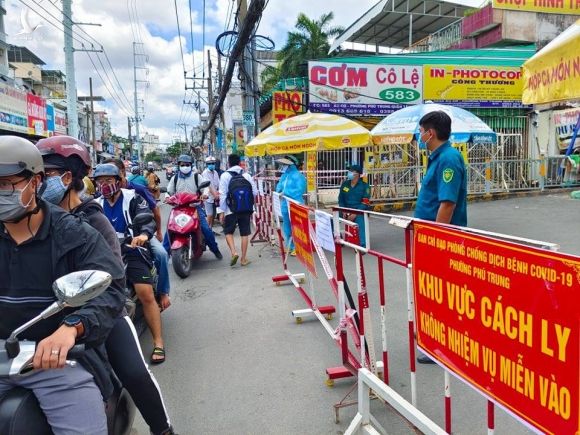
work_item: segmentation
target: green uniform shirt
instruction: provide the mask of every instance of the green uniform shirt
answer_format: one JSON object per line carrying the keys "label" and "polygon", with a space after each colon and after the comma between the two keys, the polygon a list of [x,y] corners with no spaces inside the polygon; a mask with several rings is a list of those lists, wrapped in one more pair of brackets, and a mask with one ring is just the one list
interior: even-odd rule
{"label": "green uniform shirt", "polygon": [[338,200],[340,207],[365,210],[368,209],[368,205],[363,203],[364,199],[366,203],[370,198],[370,186],[366,183],[359,179],[356,185],[353,187],[350,180],[347,180],[341,184]]}

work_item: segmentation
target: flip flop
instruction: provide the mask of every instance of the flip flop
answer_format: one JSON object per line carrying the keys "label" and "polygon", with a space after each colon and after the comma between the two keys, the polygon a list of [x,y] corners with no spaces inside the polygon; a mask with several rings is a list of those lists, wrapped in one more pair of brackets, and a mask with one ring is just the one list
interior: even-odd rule
{"label": "flip flop", "polygon": [[243,260],[240,264],[242,265],[240,266],[246,266],[250,264],[251,262],[251,260],[246,260],[244,262]]}
{"label": "flip flop", "polygon": [[237,262],[239,258],[239,255],[238,254],[234,254],[236,255],[232,256],[230,263],[230,266],[234,267]]}
{"label": "flip flop", "polygon": [[[164,348],[158,347],[154,347],[150,360],[151,364],[160,364],[164,362],[165,362],[165,352]],[[153,356],[161,357],[163,358],[160,358],[154,359]]]}

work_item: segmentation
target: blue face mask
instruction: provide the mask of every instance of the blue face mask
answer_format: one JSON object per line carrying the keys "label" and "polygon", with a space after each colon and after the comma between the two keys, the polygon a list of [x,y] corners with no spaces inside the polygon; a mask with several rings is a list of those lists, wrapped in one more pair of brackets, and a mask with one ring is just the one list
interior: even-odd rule
{"label": "blue face mask", "polygon": [[354,173],[352,171],[348,171],[347,174],[347,179],[349,180],[353,180],[354,178]]}
{"label": "blue face mask", "polygon": [[215,166],[214,164],[211,164],[207,165],[207,167],[210,171],[214,171],[215,170]]}
{"label": "blue face mask", "polygon": [[425,132],[419,136],[419,148],[422,149],[427,149],[427,143],[431,138],[432,136],[427,139],[427,141],[425,141],[423,140],[423,136],[425,133]]}
{"label": "blue face mask", "polygon": [[281,165],[279,169],[282,174],[286,172],[288,168],[288,166],[286,165]]}
{"label": "blue face mask", "polygon": [[58,175],[49,177],[45,180],[43,186],[41,196],[42,199],[55,205],[59,205],[64,197],[68,189],[64,184],[62,180],[63,175],[58,177]]}

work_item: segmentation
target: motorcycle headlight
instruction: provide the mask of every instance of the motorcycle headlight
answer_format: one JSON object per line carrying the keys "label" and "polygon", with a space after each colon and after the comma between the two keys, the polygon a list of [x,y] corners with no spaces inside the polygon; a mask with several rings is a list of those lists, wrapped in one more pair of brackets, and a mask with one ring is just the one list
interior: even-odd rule
{"label": "motorcycle headlight", "polygon": [[192,218],[189,216],[185,214],[181,214],[177,216],[176,215],[175,222],[178,226],[182,228],[186,226],[191,220]]}

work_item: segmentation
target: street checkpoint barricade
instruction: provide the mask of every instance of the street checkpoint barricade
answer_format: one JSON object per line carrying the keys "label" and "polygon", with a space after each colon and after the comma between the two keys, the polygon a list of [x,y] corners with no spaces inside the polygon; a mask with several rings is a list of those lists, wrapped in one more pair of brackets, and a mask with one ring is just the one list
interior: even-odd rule
{"label": "street checkpoint barricade", "polygon": [[276,236],[275,221],[273,213],[272,196],[272,192],[275,192],[275,187],[278,180],[276,177],[265,176],[263,177],[255,177],[255,181],[258,187],[259,194],[256,199],[255,208],[256,211],[253,216],[254,219],[255,231],[250,240],[252,246],[257,243],[275,244],[277,239]]}

